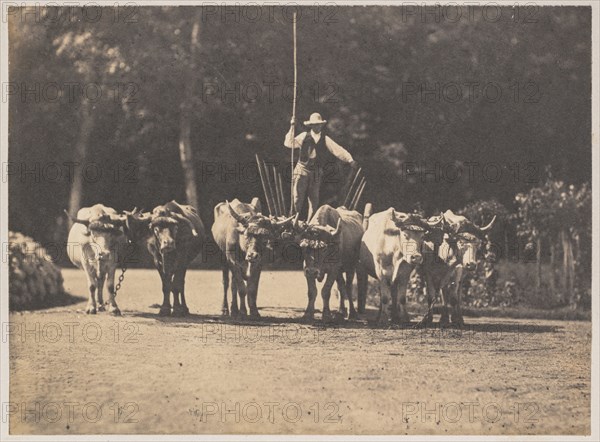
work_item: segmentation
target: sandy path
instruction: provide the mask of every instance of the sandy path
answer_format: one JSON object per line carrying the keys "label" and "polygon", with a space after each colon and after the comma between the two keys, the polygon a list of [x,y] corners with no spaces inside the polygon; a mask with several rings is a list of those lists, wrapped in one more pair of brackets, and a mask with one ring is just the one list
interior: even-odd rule
{"label": "sandy path", "polygon": [[[305,285],[301,272],[264,272],[258,300],[263,320],[257,323],[224,321],[219,317],[221,296],[220,272],[194,271],[187,273],[187,297],[192,316],[184,319],[157,317],[157,309],[149,307],[162,301],[157,273],[147,270],[130,270],[117,300],[124,316],[116,319],[103,312],[95,316],[84,315],[85,303],[41,311],[11,314],[10,339],[11,433],[192,433],[246,433],[471,434],[587,434],[590,430],[590,373],[591,323],[467,317],[468,329],[461,331],[380,330],[368,326],[365,321],[326,328],[297,322],[305,305]],[[86,289],[82,271],[64,270],[65,286],[70,293],[84,296]]]}

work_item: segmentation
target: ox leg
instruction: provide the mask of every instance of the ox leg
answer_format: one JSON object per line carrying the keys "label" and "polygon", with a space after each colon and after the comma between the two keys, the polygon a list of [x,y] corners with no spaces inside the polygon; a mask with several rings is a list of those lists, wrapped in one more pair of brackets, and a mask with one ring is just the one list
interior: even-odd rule
{"label": "ox leg", "polygon": [[86,308],[86,314],[96,314],[96,303],[95,294],[97,287],[97,275],[96,270],[93,266],[89,266],[83,265],[86,274],[87,284],[88,282],[89,295],[88,304]]}
{"label": "ox leg", "polygon": [[462,315],[461,300],[462,292],[463,270],[460,266],[456,271],[455,274],[454,286],[455,288],[454,305],[452,310],[451,319],[451,323],[459,327],[464,327],[464,320]]}
{"label": "ox leg", "polygon": [[357,270],[357,310],[359,314],[364,314],[366,309],[366,301],[368,285],[368,275],[366,271],[360,266]]}
{"label": "ox leg", "polygon": [[171,275],[168,275],[163,272],[162,269],[158,269],[161,277],[162,283],[163,298],[163,302],[159,311],[159,316],[167,316],[171,314],[170,292],[171,284]]}
{"label": "ox leg", "polygon": [[317,292],[318,292],[316,284],[316,278],[312,277],[305,274],[307,285],[308,303],[305,312],[303,316],[303,320],[308,321],[312,321],[314,318],[315,305],[315,301],[317,296]]}
{"label": "ox leg", "polygon": [[353,303],[353,287],[354,273],[355,275],[354,269],[350,271],[346,272],[346,294],[349,304],[349,314],[348,319],[356,319],[358,316]]}
{"label": "ox leg", "polygon": [[433,321],[433,305],[435,301],[436,288],[431,274],[432,272],[425,268],[423,268],[423,272],[425,279],[426,289],[427,293],[427,297],[428,309],[424,316],[421,320],[416,326],[417,328],[428,327],[432,325]]}
{"label": "ox leg", "polygon": [[114,281],[116,269],[116,267],[112,266],[107,273],[107,287],[109,294],[108,305],[108,309],[109,313],[116,316],[120,316],[121,314],[120,310],[116,302],[116,298]]}
{"label": "ox leg", "polygon": [[344,319],[347,315],[347,310],[345,305],[346,295],[345,282],[342,271],[340,271],[336,279],[339,295],[339,306],[338,313],[342,315]]}
{"label": "ox leg", "polygon": [[[407,288],[410,276],[410,273],[404,277],[401,277],[392,287],[392,300],[396,297],[397,307],[397,319],[400,324],[406,324],[410,323],[410,317],[407,311],[406,304],[406,296]],[[394,297],[394,291],[396,292]],[[394,319],[394,316],[391,317]]]}
{"label": "ox leg", "polygon": [[[228,305],[227,294],[229,287],[229,270],[227,266],[224,266],[222,270],[223,297],[222,310],[222,316],[229,316],[229,310]],[[235,299],[235,294],[232,293],[232,305],[233,303],[233,299]],[[233,310],[233,304],[232,307]],[[232,291],[233,293],[233,288]]]}
{"label": "ox leg", "polygon": [[450,319],[449,312],[449,290],[447,287],[443,287],[440,291],[442,302],[441,314],[439,322],[440,327],[447,327],[450,322],[449,317]]}
{"label": "ox leg", "polygon": [[323,307],[322,318],[323,322],[327,322],[333,320],[332,316],[329,303],[330,300],[331,290],[334,283],[337,278],[330,273],[328,273],[324,284],[321,290],[321,295],[323,303]]}
{"label": "ox leg", "polygon": [[[242,271],[240,267],[236,266],[232,270],[233,277],[232,279],[235,283],[239,297],[239,316],[247,316],[246,299],[246,283],[242,275]],[[233,300],[232,302],[232,314],[234,314]]]}
{"label": "ox leg", "polygon": [[182,269],[182,274],[180,284],[180,296],[181,306],[183,314],[183,316],[188,316],[189,314],[189,309],[186,302],[185,293],[185,280],[187,272],[187,268],[183,268],[185,269]]}
{"label": "ox leg", "polygon": [[380,279],[379,286],[380,302],[379,311],[377,319],[377,324],[380,326],[387,326],[390,318],[390,309],[391,291],[391,287],[387,279],[383,278],[384,279]]}
{"label": "ox leg", "polygon": [[101,263],[100,269],[98,273],[97,282],[96,296],[97,310],[98,312],[105,311],[105,308],[103,298],[103,294],[104,284],[108,273],[104,271]]}
{"label": "ox leg", "polygon": [[231,316],[235,317],[239,316],[239,312],[238,301],[239,284],[232,272],[231,285]]}
{"label": "ox leg", "polygon": [[185,279],[186,269],[178,269],[175,273],[173,277],[172,287],[173,299],[174,299],[173,306],[172,315],[179,317],[185,316],[189,314],[189,310],[185,304],[185,297],[184,293]]}
{"label": "ox leg", "polygon": [[256,318],[260,317],[260,315],[257,306],[257,298],[258,288],[261,272],[261,268],[256,268],[254,273],[248,278],[247,285],[248,303],[251,317]]}

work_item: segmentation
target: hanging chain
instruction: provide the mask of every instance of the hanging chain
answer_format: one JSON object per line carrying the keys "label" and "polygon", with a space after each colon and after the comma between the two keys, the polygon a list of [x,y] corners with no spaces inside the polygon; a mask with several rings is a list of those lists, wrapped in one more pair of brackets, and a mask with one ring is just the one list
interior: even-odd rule
{"label": "hanging chain", "polygon": [[122,283],[123,282],[125,273],[127,269],[125,265],[121,268],[121,273],[118,279],[118,282],[115,287],[114,292],[114,296],[116,297],[119,290],[120,290]]}

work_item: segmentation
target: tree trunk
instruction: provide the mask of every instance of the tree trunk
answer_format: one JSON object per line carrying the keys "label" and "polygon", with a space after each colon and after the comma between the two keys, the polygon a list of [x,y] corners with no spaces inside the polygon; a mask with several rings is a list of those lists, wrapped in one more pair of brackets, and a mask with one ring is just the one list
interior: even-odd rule
{"label": "tree trunk", "polygon": [[539,290],[541,287],[542,273],[541,252],[542,243],[540,238],[539,236],[536,240],[536,264],[537,268],[536,277],[536,288]]}
{"label": "tree trunk", "polygon": [[198,209],[198,200],[196,184],[196,179],[191,146],[191,124],[193,105],[194,83],[195,80],[194,75],[196,69],[199,44],[200,16],[196,14],[192,28],[189,52],[190,56],[188,65],[184,76],[185,81],[184,90],[184,98],[181,109],[180,126],[179,153],[184,176],[186,192],[187,203]]}
{"label": "tree trunk", "polygon": [[574,264],[572,242],[569,232],[561,231],[561,236],[563,252],[563,285],[565,292],[565,299],[569,301],[570,305],[575,306],[576,304],[576,295],[574,289]]}
{"label": "tree trunk", "polygon": [[550,288],[553,298],[556,298],[557,294],[556,287],[555,271],[556,267],[556,247],[555,243],[551,240],[550,247],[550,278],[549,280],[550,284]]}
{"label": "tree trunk", "polygon": [[509,254],[509,245],[508,228],[508,224],[509,223],[505,222],[504,227],[504,259],[508,261],[510,259]]}
{"label": "tree trunk", "polygon": [[74,218],[81,207],[83,196],[83,187],[84,183],[83,176],[83,169],[87,156],[89,140],[93,127],[93,119],[91,113],[91,104],[84,96],[81,101],[80,107],[81,123],[73,161],[75,164],[73,168],[73,173],[68,212]]}

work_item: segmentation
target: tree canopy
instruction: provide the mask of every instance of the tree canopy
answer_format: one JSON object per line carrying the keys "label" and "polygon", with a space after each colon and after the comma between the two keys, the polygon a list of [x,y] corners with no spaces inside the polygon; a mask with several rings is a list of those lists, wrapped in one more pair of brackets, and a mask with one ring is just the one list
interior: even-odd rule
{"label": "tree canopy", "polygon": [[[118,209],[151,208],[173,198],[184,202],[186,193],[178,148],[181,116],[185,106],[192,106],[191,141],[201,215],[210,224],[215,203],[236,197],[246,201],[262,194],[259,178],[252,170],[255,152],[286,167],[290,152],[282,146],[291,113],[292,53],[291,13],[289,8],[272,7],[226,10],[208,5],[201,10],[190,7],[40,8],[37,15],[23,15],[20,7],[9,14],[9,200],[11,229],[22,231],[41,241],[53,240],[57,219],[68,205],[72,182],[68,172],[82,141],[86,147],[81,205],[102,202]],[[591,7],[496,8],[493,12],[477,7],[416,11],[391,6],[347,7],[301,7],[298,25],[299,95],[297,115],[300,122],[312,112],[320,112],[329,122],[328,133],[360,162],[368,181],[363,201],[373,202],[378,211],[393,206],[402,211],[422,207],[428,214],[492,198],[512,211],[516,194],[542,185],[548,166],[554,178],[575,186],[591,180]],[[195,22],[199,22],[199,48],[195,63],[191,56],[190,36]],[[325,194],[334,195],[343,169],[322,189]],[[86,113],[89,121],[89,137],[81,137]]]}

